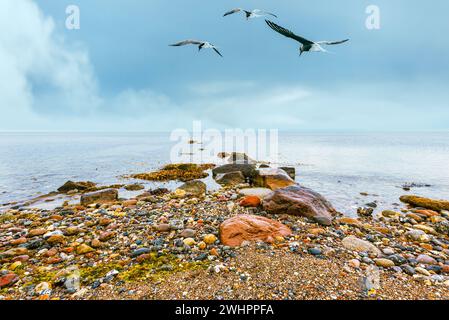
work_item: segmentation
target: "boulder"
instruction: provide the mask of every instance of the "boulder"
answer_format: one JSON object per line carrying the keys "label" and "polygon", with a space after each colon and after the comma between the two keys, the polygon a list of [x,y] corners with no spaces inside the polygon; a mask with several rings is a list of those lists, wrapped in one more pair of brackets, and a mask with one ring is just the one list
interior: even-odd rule
{"label": "boulder", "polygon": [[222,174],[218,174],[215,179],[215,181],[219,184],[223,186],[233,186],[245,183],[246,181],[244,175],[239,171],[234,171],[236,172],[231,172]]}
{"label": "boulder", "polygon": [[381,251],[375,246],[371,243],[365,240],[363,240],[351,235],[343,239],[342,242],[343,247],[344,247],[349,250],[359,252],[364,252],[372,254],[377,257],[382,255]]}
{"label": "boulder", "polygon": [[288,236],[292,233],[289,228],[281,223],[274,220],[259,216],[251,215],[238,215],[223,222],[220,226],[220,239],[223,245],[232,246],[240,246],[245,241],[261,241],[272,242],[277,237],[283,237]]}
{"label": "boulder", "polygon": [[83,194],[81,197],[80,201],[81,205],[86,206],[90,204],[97,203],[104,203],[113,202],[118,200],[118,191],[115,189],[107,189],[99,191]]}
{"label": "boulder", "polygon": [[240,163],[236,163],[234,164],[228,164],[214,168],[212,171],[213,175],[214,178],[220,174],[230,173],[233,172],[240,171],[246,179],[253,180],[256,174],[256,169],[255,165],[251,164]]}
{"label": "boulder", "polygon": [[207,188],[206,184],[204,182],[197,180],[192,180],[194,181],[189,181],[184,184],[177,189],[180,190],[185,191],[188,196],[190,196],[201,197],[205,195]]}
{"label": "boulder", "polygon": [[291,177],[294,181],[296,177],[296,171],[295,167],[280,167],[278,168],[286,172],[289,175],[290,179]]}
{"label": "boulder", "polygon": [[267,168],[264,168],[257,170],[257,173],[254,179],[254,186],[259,187],[269,188],[273,190],[290,186],[295,185],[295,181],[283,170],[279,169]]}
{"label": "boulder", "polygon": [[145,189],[145,186],[141,184],[128,184],[130,185],[125,185],[124,188],[125,190],[130,191],[139,191]]}
{"label": "boulder", "polygon": [[449,201],[441,200],[437,200],[411,195],[408,195],[400,197],[400,201],[411,205],[415,207],[420,207],[436,211],[445,210],[449,210]]}
{"label": "boulder", "polygon": [[64,193],[66,193],[70,191],[78,190],[79,191],[83,191],[94,188],[96,184],[92,182],[89,181],[85,182],[79,182],[67,181],[66,183],[57,189],[57,191]]}
{"label": "boulder", "polygon": [[297,185],[275,190],[273,193],[265,198],[263,204],[264,210],[271,214],[287,214],[297,216],[302,216],[310,218],[323,225],[331,225],[333,218],[336,212],[332,206],[324,197],[310,189]]}
{"label": "boulder", "polygon": [[266,188],[245,188],[247,189],[243,189],[239,190],[239,194],[243,195],[244,196],[256,196],[262,199],[263,199],[273,193],[274,192],[270,189]]}
{"label": "boulder", "polygon": [[230,163],[238,163],[243,164],[245,163],[250,164],[254,164],[257,162],[244,153],[234,152],[229,153],[227,152],[222,152],[218,154],[219,159],[220,158],[225,159],[227,158],[227,162]]}

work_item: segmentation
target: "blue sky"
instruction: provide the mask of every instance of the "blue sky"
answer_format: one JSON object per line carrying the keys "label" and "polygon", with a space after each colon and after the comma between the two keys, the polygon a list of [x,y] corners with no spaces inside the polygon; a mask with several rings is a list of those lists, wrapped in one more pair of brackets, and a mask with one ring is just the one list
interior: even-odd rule
{"label": "blue sky", "polygon": [[[0,112],[0,131],[167,131],[177,128],[191,128],[193,120],[201,120],[206,128],[273,128],[292,131],[390,131],[449,130],[449,42],[446,38],[449,31],[449,3],[445,0],[424,1],[390,0],[321,0],[313,1],[272,0],[242,1],[220,0],[211,1],[193,0],[69,0],[2,0],[0,4],[0,26],[4,31],[0,35]],[[313,40],[352,39],[349,43],[329,48],[332,54],[312,53],[299,57],[298,44],[275,33],[266,26],[262,18],[247,22],[240,14],[223,19],[222,14],[233,7],[256,8],[274,12],[280,17],[275,22]],[[199,53],[195,47],[172,48],[167,45],[188,38],[207,40],[218,46],[224,56],[223,60],[209,49]],[[71,4],[79,5],[81,17],[81,30],[65,29],[66,7]],[[366,7],[373,4],[380,8],[381,30],[369,30],[365,27]]]}

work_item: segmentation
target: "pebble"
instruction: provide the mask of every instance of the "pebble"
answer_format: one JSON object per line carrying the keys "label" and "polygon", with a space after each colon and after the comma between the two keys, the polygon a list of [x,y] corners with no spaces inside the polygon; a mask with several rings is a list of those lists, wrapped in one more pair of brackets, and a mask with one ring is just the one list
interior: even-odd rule
{"label": "pebble", "polygon": [[193,238],[187,238],[183,240],[183,241],[186,246],[190,246],[190,247],[195,245],[196,242],[195,241]]}
{"label": "pebble", "polygon": [[437,263],[437,261],[433,258],[427,255],[423,254],[421,255],[419,255],[416,259],[418,263],[429,265],[436,265]]}
{"label": "pebble", "polygon": [[388,259],[382,258],[378,258],[380,259],[376,259],[373,261],[377,264],[375,265],[386,268],[395,266],[395,263],[392,261]]}
{"label": "pebble", "polygon": [[426,276],[430,276],[431,275],[430,272],[425,269],[420,267],[416,267],[415,270],[417,272]]}
{"label": "pebble", "polygon": [[209,234],[204,236],[203,240],[205,243],[210,245],[215,243],[217,239],[217,237],[216,236],[212,234]]}

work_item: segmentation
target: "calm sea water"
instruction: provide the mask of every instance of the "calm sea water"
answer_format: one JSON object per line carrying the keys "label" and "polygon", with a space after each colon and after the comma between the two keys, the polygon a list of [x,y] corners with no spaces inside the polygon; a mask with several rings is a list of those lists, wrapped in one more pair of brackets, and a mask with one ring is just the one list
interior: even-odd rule
{"label": "calm sea water", "polygon": [[[406,193],[400,185],[411,182],[428,184],[432,187],[412,189],[411,193],[436,198],[449,199],[449,133],[389,134],[315,134],[281,133],[279,137],[279,156],[281,164],[295,166],[297,171],[296,181],[321,193],[331,201],[337,209],[352,216],[357,207],[372,201],[378,201],[379,209],[394,208],[393,204],[399,202],[398,197]],[[131,182],[119,177],[126,174],[153,170],[169,162],[171,149],[174,143],[169,141],[169,133],[125,134],[62,134],[1,133],[0,138],[0,205],[14,201],[23,201],[54,190],[68,180],[82,181],[89,180],[102,184],[123,183]],[[368,192],[370,196],[361,196],[360,192]]]}

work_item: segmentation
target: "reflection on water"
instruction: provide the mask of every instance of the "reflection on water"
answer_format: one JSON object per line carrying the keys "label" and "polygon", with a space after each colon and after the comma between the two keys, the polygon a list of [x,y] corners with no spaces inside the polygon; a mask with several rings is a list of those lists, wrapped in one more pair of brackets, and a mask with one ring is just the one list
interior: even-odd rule
{"label": "reflection on water", "polygon": [[[406,182],[428,183],[432,187],[412,189],[412,192],[421,195],[449,199],[449,133],[359,134],[315,134],[281,133],[279,137],[280,162],[285,165],[294,165],[297,170],[297,181],[316,190],[326,196],[339,210],[350,214],[355,212],[355,207],[377,199],[381,207],[391,208],[393,203],[398,202],[398,197],[406,192],[399,187]],[[169,133],[125,134],[58,134],[2,133],[0,137],[0,203],[29,199],[55,190],[67,180],[90,180],[101,184],[132,183],[120,177],[125,174],[149,171],[156,169],[169,162],[170,150],[174,143],[169,141]],[[177,183],[161,183],[171,189]],[[371,196],[361,196],[360,192],[367,192]]]}

